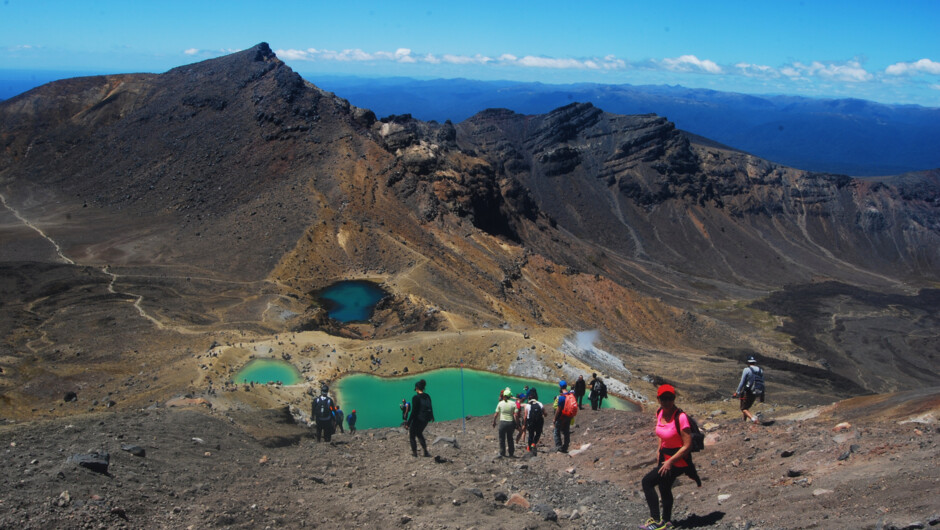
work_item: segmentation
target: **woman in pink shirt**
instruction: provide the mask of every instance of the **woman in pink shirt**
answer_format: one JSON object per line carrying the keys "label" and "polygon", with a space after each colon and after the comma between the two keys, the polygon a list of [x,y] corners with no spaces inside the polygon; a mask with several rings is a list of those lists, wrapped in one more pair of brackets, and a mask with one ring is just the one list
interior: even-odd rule
{"label": "woman in pink shirt", "polygon": [[[657,398],[661,406],[657,414],[656,433],[660,440],[657,466],[642,479],[642,485],[650,511],[650,518],[645,524],[640,526],[640,530],[661,530],[675,528],[671,522],[673,502],[672,486],[678,475],[687,474],[701,486],[700,480],[691,461],[691,429],[687,415],[675,406],[676,391],[671,385],[665,384],[660,386],[657,392]],[[662,517],[660,517],[659,497],[656,492],[657,485],[662,498]]]}

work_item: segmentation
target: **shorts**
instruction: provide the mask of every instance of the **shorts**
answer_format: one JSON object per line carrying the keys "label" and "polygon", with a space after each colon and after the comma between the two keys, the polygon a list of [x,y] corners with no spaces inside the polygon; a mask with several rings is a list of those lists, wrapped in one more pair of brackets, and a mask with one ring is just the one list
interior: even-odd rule
{"label": "shorts", "polygon": [[745,410],[749,409],[754,403],[757,396],[747,389],[740,398],[740,409]]}

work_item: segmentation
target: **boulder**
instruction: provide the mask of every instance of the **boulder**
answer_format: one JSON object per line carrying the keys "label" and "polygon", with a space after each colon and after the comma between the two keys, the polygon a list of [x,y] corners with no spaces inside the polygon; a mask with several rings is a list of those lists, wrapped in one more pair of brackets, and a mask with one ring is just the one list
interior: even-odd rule
{"label": "boulder", "polygon": [[126,444],[122,444],[121,449],[132,454],[133,455],[139,457],[145,457],[146,453],[145,449],[141,447],[136,445]]}
{"label": "boulder", "polygon": [[530,509],[530,503],[521,495],[517,493],[513,493],[505,503],[506,506],[520,506],[526,510]]}
{"label": "boulder", "polygon": [[542,516],[544,521],[552,521],[554,522],[558,520],[558,515],[552,507],[545,504],[539,504],[532,506],[531,511],[537,513]]}
{"label": "boulder", "polygon": [[106,452],[99,453],[97,452],[86,454],[75,454],[69,457],[67,461],[88,469],[97,473],[108,474],[108,469],[110,461],[110,455]]}

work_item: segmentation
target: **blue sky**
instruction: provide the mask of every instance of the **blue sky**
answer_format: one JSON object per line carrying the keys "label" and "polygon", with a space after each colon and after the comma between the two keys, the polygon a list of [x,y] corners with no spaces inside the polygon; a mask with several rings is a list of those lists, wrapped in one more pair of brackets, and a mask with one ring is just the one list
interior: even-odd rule
{"label": "blue sky", "polygon": [[424,78],[498,79],[558,83],[666,84],[749,93],[795,94],[816,97],[855,97],[889,103],[913,103],[940,108],[940,0],[844,1],[706,1],[528,2],[507,0],[466,2],[426,1],[222,1],[0,0],[0,70],[59,70],[102,73],[157,72],[268,42],[282,60],[316,84],[316,75],[402,76]]}

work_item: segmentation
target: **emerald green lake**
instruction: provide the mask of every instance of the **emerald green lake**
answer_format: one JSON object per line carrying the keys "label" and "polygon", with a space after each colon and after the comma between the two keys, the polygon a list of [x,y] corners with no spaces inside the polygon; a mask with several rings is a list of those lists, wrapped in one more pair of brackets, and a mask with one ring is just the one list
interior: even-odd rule
{"label": "emerald green lake", "polygon": [[316,294],[327,310],[329,317],[344,323],[351,322],[365,321],[370,318],[377,303],[388,294],[377,285],[369,281],[352,280],[338,282],[329,286]]}
{"label": "emerald green lake", "polygon": [[234,382],[240,384],[251,382],[265,384],[269,382],[280,382],[286,385],[291,385],[301,382],[302,378],[298,370],[291,364],[282,360],[276,359],[254,359],[245,365],[236,375],[233,379]]}
{"label": "emerald green lake", "polygon": [[[414,393],[414,384],[421,379],[427,380],[426,392],[431,395],[436,421],[456,420],[465,416],[478,416],[493,415],[499,395],[507,386],[516,394],[520,393],[525,385],[536,388],[541,402],[549,408],[559,388],[556,383],[521,378],[481,371],[465,369],[453,368],[430,371],[406,377],[384,378],[367,374],[354,374],[341,378],[331,390],[346,415],[353,410],[357,410],[357,429],[398,426],[402,423],[399,406],[404,398],[410,403]],[[639,410],[638,404],[612,397],[604,401],[603,407],[624,410]],[[583,414],[590,414],[589,402],[585,396]]]}

